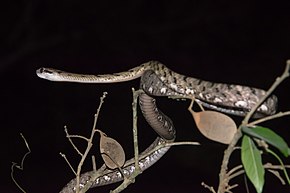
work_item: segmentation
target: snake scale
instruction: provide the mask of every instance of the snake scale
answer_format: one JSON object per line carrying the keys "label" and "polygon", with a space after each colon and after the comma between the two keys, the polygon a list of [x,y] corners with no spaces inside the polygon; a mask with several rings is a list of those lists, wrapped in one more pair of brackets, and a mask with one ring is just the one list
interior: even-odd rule
{"label": "snake scale", "polygon": [[[151,96],[167,96],[190,97],[194,97],[197,102],[206,107],[211,109],[230,114],[241,116],[245,116],[265,94],[265,90],[240,85],[220,83],[215,83],[186,76],[175,72],[171,70],[164,65],[157,61],[150,61],[127,71],[111,74],[96,75],[76,74],[50,68],[41,68],[36,71],[37,75],[41,78],[53,81],[58,81],[84,83],[114,83],[128,81],[141,77],[140,88],[145,92],[139,95],[139,103],[142,113],[149,124],[159,135],[153,143],[145,150],[140,155],[139,165],[142,171],[148,168],[160,159],[167,151],[170,147],[165,147],[154,152],[147,157],[145,154],[159,144],[175,140],[175,130],[172,121],[163,113],[157,108],[155,99]],[[87,172],[81,175],[80,188],[92,181],[91,188],[117,182],[123,179],[121,173],[117,170],[111,170],[102,165],[102,175],[96,178],[93,171]],[[259,107],[254,115],[256,117],[263,117],[275,113],[277,105],[277,97],[272,95]],[[135,170],[134,159],[127,160],[123,167],[123,173],[129,176]],[[76,181],[74,178],[64,187],[61,193],[71,193],[75,192]]]}

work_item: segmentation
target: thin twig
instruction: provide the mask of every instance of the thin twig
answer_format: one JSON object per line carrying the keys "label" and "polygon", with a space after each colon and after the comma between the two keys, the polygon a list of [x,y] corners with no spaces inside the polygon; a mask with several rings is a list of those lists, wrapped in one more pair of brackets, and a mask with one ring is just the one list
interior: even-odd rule
{"label": "thin twig", "polygon": [[[285,171],[285,168],[290,168],[290,166],[288,165],[273,165],[269,163],[265,164],[262,166],[268,171],[276,176],[281,182],[283,184],[284,181],[276,170],[280,170]],[[244,170],[242,165],[239,165],[235,167],[227,173],[227,176],[224,181],[227,182],[228,182],[232,179],[245,173],[245,170]],[[237,187],[233,185],[229,186],[228,187],[225,183],[224,192],[229,192],[229,190],[235,188],[233,187]]]}
{"label": "thin twig", "polygon": [[83,155],[79,150],[72,140],[69,134],[66,126],[64,127],[65,129],[66,136],[73,147],[78,154],[82,157],[83,157]]}
{"label": "thin twig", "polygon": [[[283,170],[281,171],[285,172],[285,168],[290,168],[290,165],[273,165],[270,163],[266,163],[265,165],[264,163],[264,168],[266,169],[274,175],[280,180],[283,185],[286,184],[284,180],[280,175],[281,174],[277,171],[275,170]],[[286,177],[286,178],[288,182],[289,185],[289,178]],[[288,176],[287,173],[286,176]]]}
{"label": "thin twig", "polygon": [[18,183],[15,179],[14,176],[14,168],[16,167],[18,169],[23,171],[24,169],[24,162],[26,158],[31,152],[31,150],[23,134],[21,132],[20,134],[21,136],[24,141],[25,145],[27,149],[27,151],[22,158],[20,165],[19,166],[16,162],[12,162],[11,171],[11,173],[10,174],[13,181],[18,188],[24,193],[26,193],[26,192]]}
{"label": "thin twig", "polygon": [[285,116],[290,115],[290,111],[285,111],[287,112],[280,112],[273,115],[262,118],[249,123],[247,126],[253,126],[263,122],[267,121],[281,117]]}
{"label": "thin twig", "polygon": [[216,192],[213,187],[208,185],[203,182],[200,184],[205,188],[209,190],[210,192],[215,193],[216,193]]}
{"label": "thin twig", "polygon": [[120,185],[115,189],[112,191],[110,192],[113,193],[118,193],[122,191],[130,185],[130,184],[135,182],[135,178],[142,172],[139,166],[139,153],[138,142],[137,123],[137,105],[139,94],[143,91],[139,90],[135,91],[134,87],[133,89],[132,87],[133,97],[132,107],[133,113],[133,136],[134,154],[135,169],[134,171],[127,179],[125,175],[123,175],[124,179],[121,185]]}
{"label": "thin twig", "polygon": [[242,169],[244,167],[241,165],[239,165],[235,167],[228,172],[227,175],[230,176],[230,175],[238,170]]}
{"label": "thin twig", "polygon": [[[100,101],[99,105],[97,109],[97,113],[94,115],[94,119],[93,126],[91,132],[90,138],[87,138],[83,136],[77,135],[69,135],[69,134],[66,127],[65,128],[66,135],[68,139],[73,147],[81,157],[81,159],[79,163],[77,168],[77,172],[75,172],[73,168],[64,154],[60,153],[61,155],[65,160],[68,164],[69,166],[75,174],[76,176],[76,183],[75,192],[77,193],[81,192],[80,193],[87,191],[91,185],[94,180],[93,176],[87,184],[86,182],[86,186],[82,187],[81,191],[80,188],[80,177],[82,166],[93,144],[92,142],[95,134],[95,132],[101,132],[95,128],[98,120],[98,118],[102,105],[104,102],[104,98],[106,97],[107,93],[108,92],[104,92],[102,96],[101,98],[100,96]],[[72,138],[80,138],[86,141],[87,141],[87,146],[84,153],[82,153],[79,151],[77,147],[72,140]],[[101,173],[104,169],[104,167],[101,167],[97,172],[96,169],[95,162],[94,158],[92,158],[93,164],[93,168],[96,172],[95,176]]]}
{"label": "thin twig", "polygon": [[138,118],[137,113],[137,108],[138,98],[141,91],[140,90],[135,91],[134,88],[132,88],[133,96],[132,108],[133,112],[133,139],[134,149],[135,167],[135,171],[140,172],[141,172],[138,161],[139,160],[139,156],[138,139],[138,131],[137,122]]}
{"label": "thin twig", "polygon": [[283,167],[280,165],[272,165],[271,163],[267,163],[263,165],[265,166],[264,167],[267,169],[268,168],[272,169],[276,169],[283,170],[285,166],[285,168],[290,168],[290,165],[284,165],[284,167]]}
{"label": "thin twig", "polygon": [[97,169],[96,168],[96,163],[95,156],[93,154],[91,158],[92,158],[92,164],[94,173]]}
{"label": "thin twig", "polygon": [[267,148],[267,152],[274,156],[278,161],[279,162],[284,173],[286,179],[289,185],[290,185],[290,180],[285,167],[284,164],[278,155],[275,154],[272,150],[268,149]]}
{"label": "thin twig", "polygon": [[156,151],[165,147],[172,146],[188,145],[200,145],[200,143],[198,142],[185,141],[183,142],[168,142],[162,143],[156,146],[145,154],[143,154],[140,158],[139,156],[139,160],[144,158],[152,154]]}
{"label": "thin twig", "polygon": [[77,175],[77,174],[73,167],[70,163],[65,154],[64,154],[60,152],[60,154],[64,159],[74,174]]}
{"label": "thin twig", "polygon": [[268,171],[278,178],[283,186],[284,185],[286,184],[284,179],[283,179],[278,171],[269,169],[266,171]]}
{"label": "thin twig", "polygon": [[226,190],[226,192],[231,193],[233,192],[231,191],[230,190],[237,187],[239,185],[237,184],[233,184],[235,185],[228,186]]}
{"label": "thin twig", "polygon": [[242,170],[237,171],[228,177],[227,180],[229,181],[234,178],[244,173],[245,172],[242,168]]}
{"label": "thin twig", "polygon": [[282,75],[281,76],[276,78],[276,80],[268,90],[266,93],[250,111],[246,116],[242,122],[243,125],[247,125],[249,120],[257,109],[272,93],[278,86],[285,79],[289,76],[290,60],[287,60],[286,62],[286,66],[284,71]]}
{"label": "thin twig", "polygon": [[[285,166],[277,165],[273,165],[269,163],[267,163],[262,166],[269,171],[272,170],[280,170],[284,171],[286,167],[287,168],[290,168],[290,165],[283,165]],[[228,178],[227,176],[228,181],[244,173],[245,173],[244,169],[240,170],[239,170],[233,173],[232,171],[230,176],[229,174],[230,172],[228,174]],[[237,168],[241,169],[239,168],[241,167],[238,167],[242,165],[237,166]]]}
{"label": "thin twig", "polygon": [[[89,140],[87,144],[87,147],[78,165],[77,171],[76,182],[77,180],[76,191],[78,193],[79,191],[80,177],[82,166],[93,144],[92,142],[94,137],[94,135],[97,130],[96,131],[96,126],[98,119],[99,114],[102,106],[104,102],[104,98],[106,97],[107,93],[108,92],[104,92],[102,97],[100,97],[100,101],[99,105],[97,109],[97,113],[94,116],[94,120],[92,129],[91,134]],[[83,192],[83,188],[82,190],[79,192]]]}
{"label": "thin twig", "polygon": [[68,137],[73,138],[77,138],[85,140],[85,141],[89,141],[90,140],[86,137],[79,135],[73,135],[69,134]]}

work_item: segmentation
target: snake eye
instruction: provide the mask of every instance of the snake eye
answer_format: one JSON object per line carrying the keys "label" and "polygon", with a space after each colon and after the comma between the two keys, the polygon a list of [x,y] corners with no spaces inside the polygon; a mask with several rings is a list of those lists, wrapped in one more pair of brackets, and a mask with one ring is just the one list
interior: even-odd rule
{"label": "snake eye", "polygon": [[44,68],[43,67],[37,70],[38,75],[39,74],[53,74],[53,73],[50,69]]}
{"label": "snake eye", "polygon": [[54,73],[50,70],[45,68],[41,68],[42,72],[43,73],[52,74]]}
{"label": "snake eye", "polygon": [[44,72],[44,68],[40,68],[35,72],[39,73],[43,73]]}

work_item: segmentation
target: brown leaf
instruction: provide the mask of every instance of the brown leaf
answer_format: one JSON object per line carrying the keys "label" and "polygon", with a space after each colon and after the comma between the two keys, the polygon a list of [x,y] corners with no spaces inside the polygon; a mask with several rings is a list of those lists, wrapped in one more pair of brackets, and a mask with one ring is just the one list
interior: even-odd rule
{"label": "brown leaf", "polygon": [[209,111],[195,112],[190,109],[190,111],[200,132],[206,137],[214,141],[221,142],[219,143],[229,144],[233,138],[235,133],[236,133],[237,129],[235,122],[228,116],[218,112],[213,111]]}
{"label": "brown leaf", "polygon": [[108,137],[101,133],[100,142],[100,149],[101,155],[107,167],[108,167],[111,169],[115,169],[124,165],[125,161],[125,155],[124,151],[122,147],[115,139]]}

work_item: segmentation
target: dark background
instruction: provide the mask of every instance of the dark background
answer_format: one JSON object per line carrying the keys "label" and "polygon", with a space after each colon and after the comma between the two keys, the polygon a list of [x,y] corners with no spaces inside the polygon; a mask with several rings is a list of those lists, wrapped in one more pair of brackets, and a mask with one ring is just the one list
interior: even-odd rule
{"label": "dark background", "polygon": [[[186,75],[216,82],[237,83],[267,89],[275,79],[284,70],[286,59],[290,59],[290,6],[288,1],[263,2],[253,1],[177,1],[158,1],[153,2],[138,0],[125,2],[121,1],[34,1],[10,1],[5,5],[1,5],[1,53],[0,57],[1,89],[1,170],[1,192],[9,193],[20,192],[10,179],[10,166],[12,161],[19,162],[26,149],[19,133],[24,133],[32,151],[25,161],[25,170],[21,172],[17,171],[15,177],[27,192],[57,192],[74,176],[58,152],[64,152],[75,167],[80,158],[73,150],[65,136],[63,126],[67,125],[72,134],[88,135],[92,126],[93,116],[99,103],[99,98],[105,90],[109,93],[103,106],[97,127],[119,141],[125,149],[128,157],[132,156],[132,139],[131,87],[138,88],[139,80],[116,84],[107,84],[93,85],[49,82],[38,78],[34,72],[40,67],[52,67],[72,72],[98,74],[123,71],[151,60],[158,60],[173,70]],[[166,98],[158,99],[160,108],[173,119],[177,130],[177,141],[188,140],[199,141],[203,146],[190,146],[174,147],[156,164],[137,178],[135,183],[123,192],[183,192],[209,192],[200,185],[202,181],[215,187],[218,183],[218,174],[225,145],[209,141],[198,132],[187,109],[189,102],[178,102]],[[144,148],[157,136],[139,114],[140,148]],[[289,110],[289,80],[286,80],[275,92],[279,99],[279,111]],[[289,142],[289,118],[284,117],[264,124],[273,128]],[[289,192],[289,186],[282,186],[277,178],[267,172],[266,179],[265,192]],[[240,176],[232,182],[240,184],[233,192],[245,192],[244,176]],[[239,150],[234,153],[231,166],[239,165]],[[107,192],[115,186],[108,186],[91,190],[90,192]],[[84,170],[91,170],[90,160],[84,165]],[[96,136],[93,153],[98,153]],[[271,160],[277,162],[265,156],[265,162]],[[255,192],[250,184],[251,192]],[[79,144],[84,148],[84,143]],[[290,163],[288,158],[285,163]]]}

